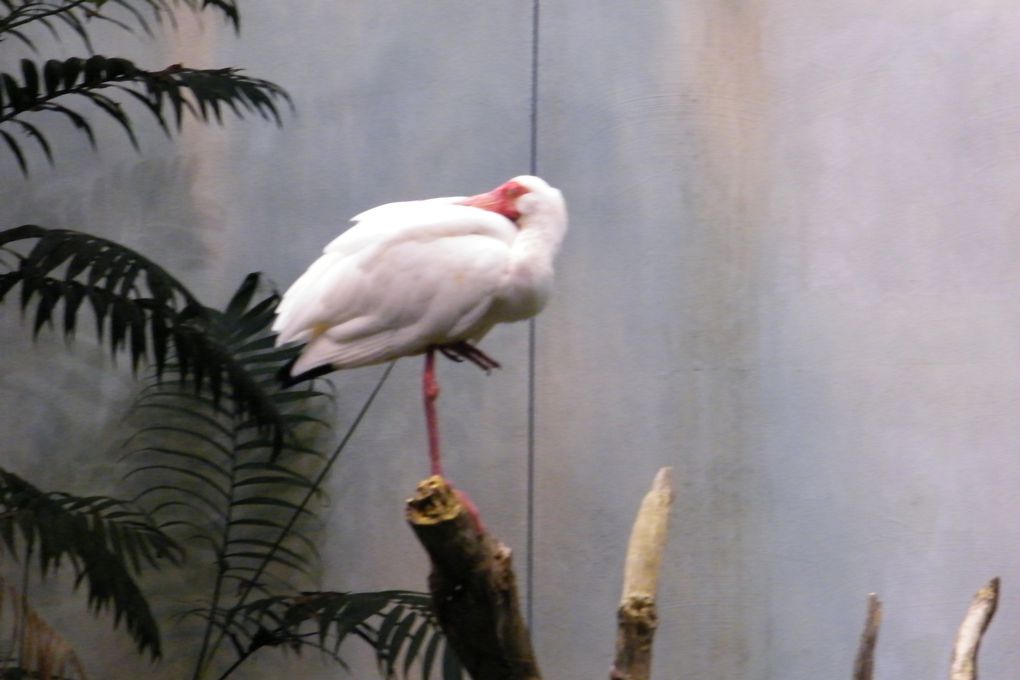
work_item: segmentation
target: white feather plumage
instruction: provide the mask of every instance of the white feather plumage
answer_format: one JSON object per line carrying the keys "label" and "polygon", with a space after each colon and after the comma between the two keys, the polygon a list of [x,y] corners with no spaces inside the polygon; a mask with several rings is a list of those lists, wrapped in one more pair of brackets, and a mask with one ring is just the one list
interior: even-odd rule
{"label": "white feather plumage", "polygon": [[480,339],[494,324],[532,317],[544,306],[552,281],[552,264],[566,229],[566,212],[561,193],[536,177],[524,176],[512,179],[528,192],[516,199],[517,222],[493,211],[461,204],[469,199],[457,197],[393,203],[373,208],[354,217],[355,225],[328,244],[320,258],[288,289],[279,305],[273,329],[278,333],[278,344],[295,341],[308,343],[290,372],[294,377],[327,364],[338,369],[369,365],[423,352],[429,347]]}

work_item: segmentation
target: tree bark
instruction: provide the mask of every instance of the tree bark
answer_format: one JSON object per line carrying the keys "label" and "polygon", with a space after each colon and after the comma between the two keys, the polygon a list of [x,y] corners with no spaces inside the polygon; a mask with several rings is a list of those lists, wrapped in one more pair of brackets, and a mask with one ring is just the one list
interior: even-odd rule
{"label": "tree bark", "polygon": [[519,608],[516,581],[512,566],[510,549],[479,528],[452,487],[441,476],[433,476],[418,484],[415,496],[406,502],[406,518],[433,563],[428,584],[437,617],[447,639],[470,676],[476,680],[541,680],[531,644],[530,637]]}
{"label": "tree bark", "polygon": [[[527,627],[521,614],[510,549],[480,528],[480,520],[469,512],[465,500],[438,474],[419,483],[415,496],[406,501],[406,518],[433,563],[428,583],[439,624],[466,671],[475,680],[541,680]],[[671,467],[661,468],[641,505],[632,530],[625,563],[623,591],[619,608],[616,655],[609,680],[650,680],[653,644],[657,624],[656,601],[660,569],[668,532],[669,516],[674,496]],[[1000,579],[994,578],[975,595],[957,634],[951,661],[950,680],[977,680],[977,655],[982,638],[997,608]],[[872,680],[874,670],[874,654],[882,613],[882,603],[871,593],[853,672],[853,680]]]}
{"label": "tree bark", "polygon": [[865,625],[861,635],[858,651],[854,665],[853,680],[872,680],[874,668],[874,656],[882,613],[882,606],[880,601],[874,593],[868,595],[868,605]]}
{"label": "tree bark", "polygon": [[615,660],[610,676],[611,680],[649,680],[651,673],[652,645],[657,624],[656,600],[659,574],[668,531],[669,514],[673,501],[672,468],[666,467],[659,471],[641,505],[632,530],[625,565],[622,597],[618,612],[618,629]]}

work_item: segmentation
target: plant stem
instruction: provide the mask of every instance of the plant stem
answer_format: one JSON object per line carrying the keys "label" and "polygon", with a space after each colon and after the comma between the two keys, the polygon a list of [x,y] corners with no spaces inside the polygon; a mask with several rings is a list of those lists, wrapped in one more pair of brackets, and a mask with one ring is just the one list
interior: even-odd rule
{"label": "plant stem", "polygon": [[33,546],[30,542],[26,549],[19,600],[20,618],[20,624],[15,636],[17,648],[17,659],[16,668],[21,669],[26,668],[26,649],[28,621],[28,593],[30,582],[30,564],[33,554]]}
{"label": "plant stem", "polygon": [[218,680],[223,680],[233,673],[243,662],[249,658],[250,653],[242,653],[232,665],[230,666],[220,675]]}
{"label": "plant stem", "polygon": [[[202,675],[213,655],[208,651],[213,632],[215,616],[221,598],[225,574],[228,568],[225,557],[230,540],[231,523],[235,506],[234,502],[228,502],[224,519],[224,525],[221,544],[216,552],[217,572],[207,620],[198,657],[196,661],[192,678],[198,680]],[[230,482],[229,499],[234,499],[238,473],[237,467],[238,459],[236,455],[231,457]],[[231,433],[231,450],[236,452],[237,444],[237,428],[236,424]]]}

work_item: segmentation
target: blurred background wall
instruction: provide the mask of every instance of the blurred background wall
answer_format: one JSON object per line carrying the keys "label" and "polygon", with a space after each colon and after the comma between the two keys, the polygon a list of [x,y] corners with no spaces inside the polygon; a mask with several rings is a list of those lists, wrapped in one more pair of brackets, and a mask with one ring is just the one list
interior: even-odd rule
{"label": "blurred background wall", "polygon": [[[1004,599],[983,647],[982,677],[1005,678],[1019,666],[1020,606],[1015,595],[1020,567],[1020,229],[1020,78],[1016,66],[1020,11],[1011,2],[767,0],[606,1],[558,0],[383,2],[244,2],[240,38],[214,15],[182,21],[153,44],[111,29],[105,41],[143,65],[241,66],[288,89],[297,108],[281,128],[252,119],[208,128],[189,124],[176,143],[143,126],[138,155],[111,125],[95,153],[69,129],[55,169],[39,164],[26,181],[8,156],[0,157],[2,226],[27,222],[92,231],[157,256],[210,303],[222,304],[246,272],[262,271],[285,288],[358,211],[391,200],[479,192],[532,169],[565,191],[572,219],[554,300],[536,324],[496,329],[484,345],[505,367],[488,378],[470,366],[443,364],[441,409],[450,477],[473,496],[493,532],[514,548],[541,665],[547,678],[600,677],[610,665],[623,554],[633,512],[659,466],[674,465],[679,489],[663,582],[655,677],[780,678],[848,677],[869,591],[879,593],[886,607],[877,660],[879,677],[936,677],[945,672],[952,639],[971,594],[993,575],[1004,577]],[[43,336],[35,346],[12,305],[0,321],[4,359],[0,382],[4,465],[50,487],[85,492],[115,492],[111,431],[132,397],[135,381],[83,336],[69,352],[61,339]],[[331,589],[424,588],[427,565],[402,518],[402,501],[427,471],[416,358],[401,361],[330,482],[321,587]],[[176,655],[150,667],[107,622],[81,629],[83,602],[63,591],[52,597],[50,617],[71,627],[93,677],[181,677]],[[314,658],[298,661],[269,653],[243,677],[337,677],[342,671]],[[338,428],[345,427],[383,369],[336,374]],[[15,69],[17,50],[5,47],[3,70]],[[82,52],[67,39],[64,57]]]}

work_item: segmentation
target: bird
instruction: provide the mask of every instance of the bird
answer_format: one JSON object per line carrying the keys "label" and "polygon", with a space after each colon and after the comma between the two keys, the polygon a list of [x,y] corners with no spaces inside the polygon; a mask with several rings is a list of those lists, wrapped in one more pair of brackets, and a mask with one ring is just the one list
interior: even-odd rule
{"label": "bird", "polygon": [[436,352],[456,361],[469,361],[487,372],[501,365],[476,346],[495,325],[533,318],[545,307],[553,284],[555,259],[568,229],[567,209],[562,193],[539,177],[521,174],[482,194],[387,203],[353,216],[353,225],[325,246],[322,254],[282,295],[273,325],[277,345],[305,343],[297,357],[280,372],[285,386],[335,371],[388,362],[403,357],[425,354],[422,389],[432,475],[442,475],[436,400],[440,392],[435,375]]}

